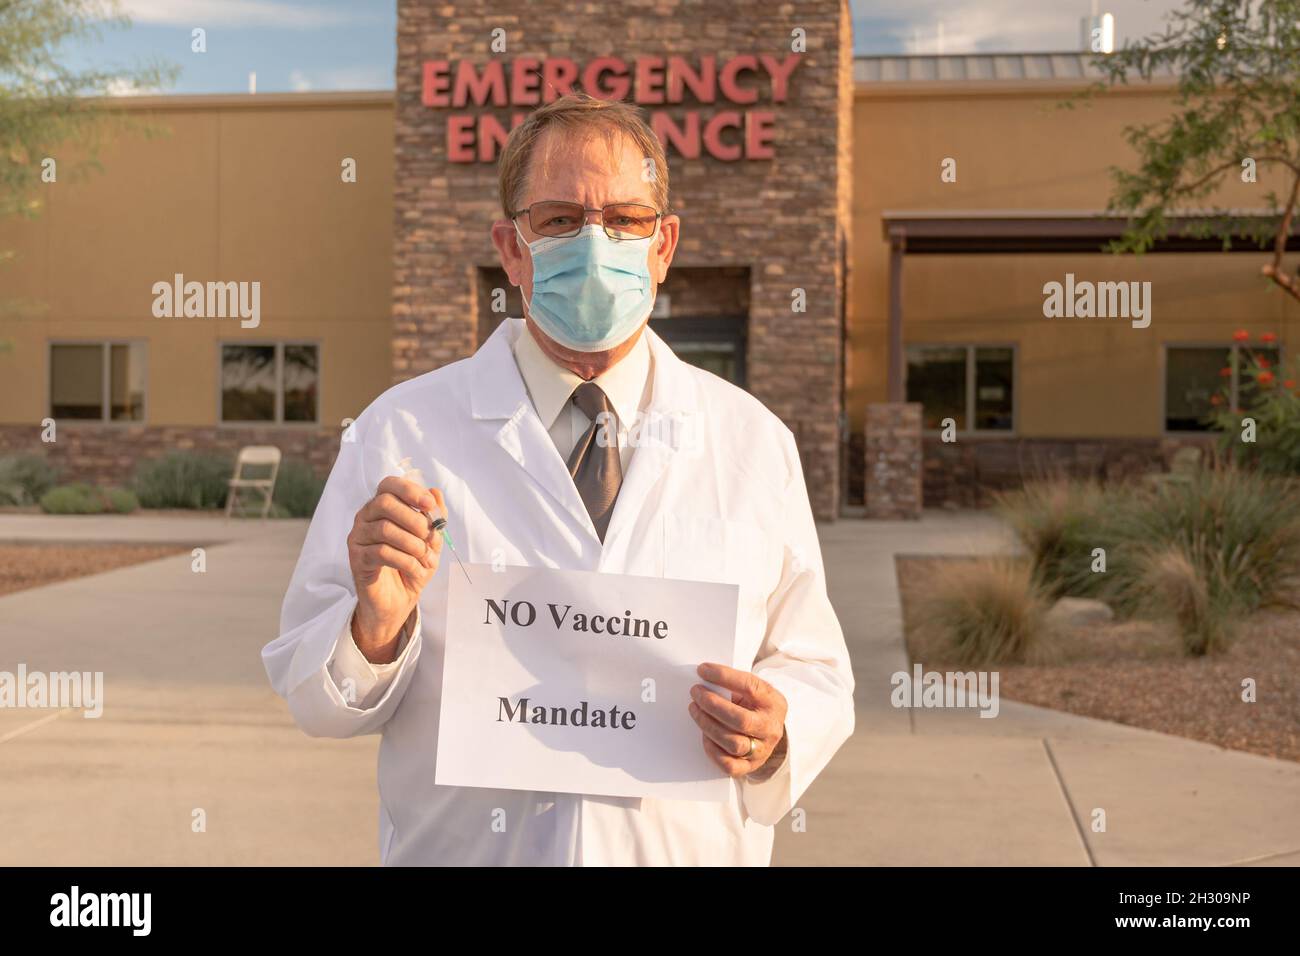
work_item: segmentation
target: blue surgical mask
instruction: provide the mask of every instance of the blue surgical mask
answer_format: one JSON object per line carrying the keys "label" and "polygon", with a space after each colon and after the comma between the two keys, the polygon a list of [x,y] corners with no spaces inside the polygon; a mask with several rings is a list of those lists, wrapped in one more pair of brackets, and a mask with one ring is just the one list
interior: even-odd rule
{"label": "blue surgical mask", "polygon": [[569,349],[583,353],[609,350],[627,340],[649,316],[654,299],[648,264],[649,250],[658,233],[647,239],[611,240],[601,225],[588,225],[572,238],[545,237],[528,243],[533,270],[531,301],[526,301],[529,315],[549,338]]}

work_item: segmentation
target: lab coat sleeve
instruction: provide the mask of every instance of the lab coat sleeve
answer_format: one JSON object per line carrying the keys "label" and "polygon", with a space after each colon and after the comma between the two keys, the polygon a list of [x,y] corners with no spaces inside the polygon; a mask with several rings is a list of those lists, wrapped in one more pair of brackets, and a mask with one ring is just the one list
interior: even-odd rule
{"label": "lab coat sleeve", "polygon": [[781,576],[768,600],[768,631],[752,671],[783,694],[789,706],[785,723],[788,750],[783,764],[766,780],[743,779],[740,792],[748,817],[763,825],[775,825],[794,805],[854,729],[853,678],[842,630],[828,597],[824,567],[806,486],[792,435],[786,434],[785,456],[792,469],[783,494],[781,532]]}
{"label": "lab coat sleeve", "polygon": [[263,648],[263,662],[274,690],[286,700],[295,722],[308,736],[347,737],[379,732],[397,708],[414,674],[421,648],[418,606],[408,640],[393,665],[367,671],[358,665],[357,658],[368,664],[352,642],[350,624],[357,602],[348,559],[346,541],[358,509],[372,497],[382,476],[396,471],[381,453],[359,441],[344,441],[310,525],[282,607],[279,637]]}
{"label": "lab coat sleeve", "polygon": [[351,626],[354,615],[349,615],[342,633],[338,636],[335,651],[328,665],[328,672],[335,685],[350,703],[355,703],[363,709],[377,701],[399,671],[410,646],[410,635],[420,627],[419,605],[403,627],[395,660],[385,664],[376,664],[369,661],[360,650],[353,639]]}

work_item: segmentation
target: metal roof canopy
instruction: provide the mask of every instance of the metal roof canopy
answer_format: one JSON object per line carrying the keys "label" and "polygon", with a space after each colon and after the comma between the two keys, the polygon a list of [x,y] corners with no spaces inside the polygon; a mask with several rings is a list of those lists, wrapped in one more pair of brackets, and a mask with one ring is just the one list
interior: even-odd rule
{"label": "metal roof canopy", "polygon": [[1093,64],[1101,55],[1077,51],[1047,51],[1022,53],[871,55],[854,57],[854,82],[874,84],[929,82],[1043,81],[1048,80],[1088,81],[1103,78],[1104,72]]}
{"label": "metal roof canopy", "polygon": [[[1129,218],[1095,211],[1058,210],[1029,212],[1003,211],[885,211],[881,214],[884,237],[907,254],[1101,253],[1109,241],[1121,238]],[[1232,252],[1260,253],[1271,251],[1271,243],[1263,247],[1242,237],[1225,251],[1221,239],[1213,236],[1201,238],[1185,234],[1216,217],[1202,210],[1170,215],[1169,237],[1156,240],[1149,253]],[[1225,211],[1231,218],[1262,219],[1277,214],[1258,209]],[[1293,223],[1287,246],[1288,251],[1300,250],[1300,224]]]}
{"label": "metal roof canopy", "polygon": [[[1121,236],[1130,218],[1089,210],[887,211],[881,213],[883,235],[890,243],[887,400],[905,402],[902,287],[903,265],[906,255],[931,254],[986,254],[1104,253],[1107,242]],[[1149,253],[1224,252],[1220,237],[1197,238],[1181,234],[1214,218],[1208,211],[1190,210],[1167,217],[1171,220],[1168,238],[1156,240]],[[1269,210],[1225,210],[1218,218],[1251,219],[1277,215]],[[1267,254],[1271,247],[1245,241],[1234,244],[1228,251]],[[1293,222],[1286,246],[1288,251],[1300,250],[1299,226]]]}
{"label": "metal roof canopy", "polygon": [[[1106,80],[1107,74],[1103,67],[1107,55],[1076,51],[1046,51],[1017,53],[933,54],[856,56],[853,62],[853,80],[855,96],[880,97],[923,95],[990,95],[1078,91]],[[1170,89],[1178,83],[1178,76],[1172,69],[1162,66],[1146,78],[1130,76],[1128,82],[1108,87],[1108,94],[1149,94]]]}

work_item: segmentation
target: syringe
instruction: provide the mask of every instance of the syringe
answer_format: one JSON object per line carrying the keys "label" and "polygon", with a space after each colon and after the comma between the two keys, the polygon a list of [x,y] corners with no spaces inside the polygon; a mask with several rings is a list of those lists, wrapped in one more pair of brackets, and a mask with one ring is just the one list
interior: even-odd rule
{"label": "syringe", "polygon": [[[472,585],[472,580],[469,576],[454,546],[446,529],[446,519],[441,516],[435,519],[431,519],[431,530],[440,532],[444,542],[451,550],[468,582]],[[431,517],[425,513],[426,518]]]}
{"label": "syringe", "polygon": [[[472,585],[472,581],[452,542],[449,534],[446,529],[447,521],[442,515],[436,518],[429,513],[413,506],[412,509],[423,515],[429,523],[430,534],[435,531],[441,534],[444,544],[448,546],[467,580]],[[426,487],[422,474],[419,470],[411,467],[411,458],[404,458],[398,465],[403,469],[402,478],[414,481],[422,487]]]}

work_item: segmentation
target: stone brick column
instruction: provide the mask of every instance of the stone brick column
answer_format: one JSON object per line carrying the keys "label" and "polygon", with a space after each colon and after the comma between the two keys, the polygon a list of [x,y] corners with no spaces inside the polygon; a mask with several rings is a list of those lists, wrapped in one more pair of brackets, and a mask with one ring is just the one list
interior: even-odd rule
{"label": "stone brick column", "polygon": [[920,519],[922,507],[922,442],[921,437],[922,407],[920,403],[884,403],[868,405],[866,420],[866,516],[871,519]]}

